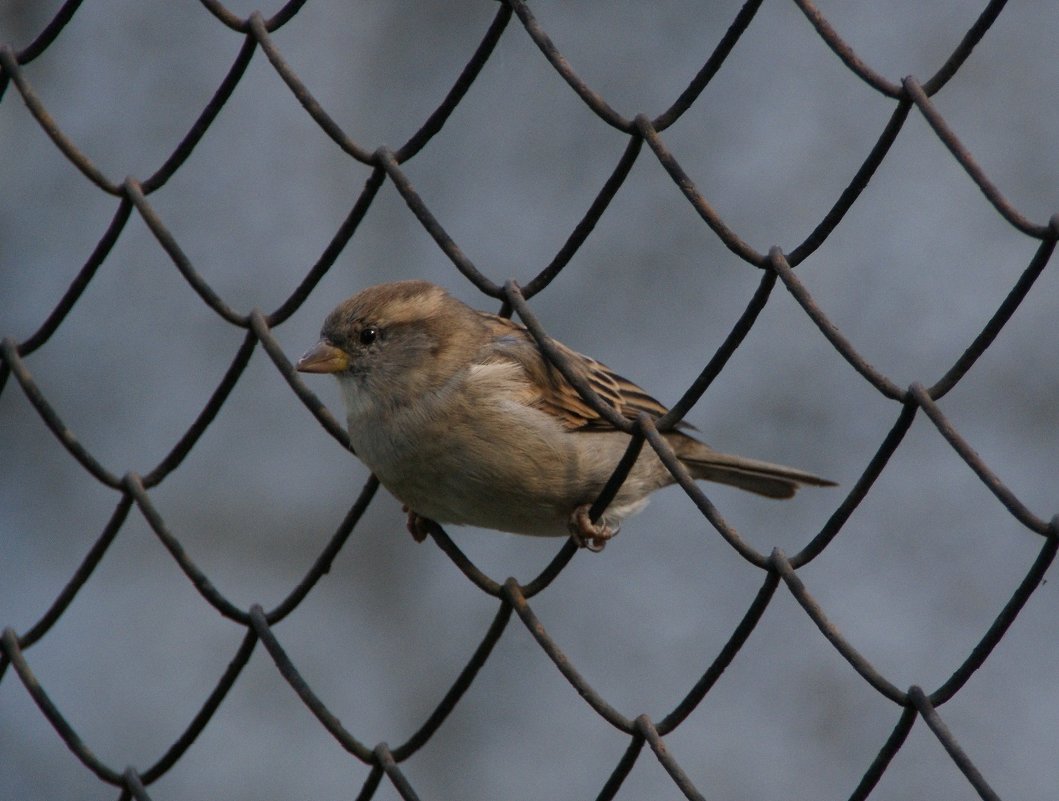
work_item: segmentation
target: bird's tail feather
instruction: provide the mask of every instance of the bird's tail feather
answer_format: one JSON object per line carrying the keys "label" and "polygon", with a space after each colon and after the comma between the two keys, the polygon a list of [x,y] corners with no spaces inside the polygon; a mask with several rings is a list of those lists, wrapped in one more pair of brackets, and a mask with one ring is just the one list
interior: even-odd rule
{"label": "bird's tail feather", "polygon": [[772,498],[791,498],[800,486],[836,486],[834,482],[794,468],[762,461],[711,451],[707,453],[681,454],[681,460],[694,478],[722,483]]}

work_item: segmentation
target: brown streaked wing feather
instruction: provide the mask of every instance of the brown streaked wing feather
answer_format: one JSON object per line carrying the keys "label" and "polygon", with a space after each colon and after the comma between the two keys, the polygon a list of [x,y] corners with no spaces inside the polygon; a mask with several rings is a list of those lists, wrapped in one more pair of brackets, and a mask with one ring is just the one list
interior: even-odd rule
{"label": "brown streaked wing feather", "polygon": [[[512,320],[483,312],[479,312],[491,330],[493,345],[486,360],[502,360],[516,362],[524,369],[531,384],[537,391],[533,405],[554,415],[569,430],[604,430],[614,428],[588,404],[562,374],[547,361],[526,329]],[[662,416],[668,409],[638,386],[591,358],[572,350],[556,340],[551,341],[601,398],[613,406],[624,418],[633,419],[642,411],[653,417]]]}

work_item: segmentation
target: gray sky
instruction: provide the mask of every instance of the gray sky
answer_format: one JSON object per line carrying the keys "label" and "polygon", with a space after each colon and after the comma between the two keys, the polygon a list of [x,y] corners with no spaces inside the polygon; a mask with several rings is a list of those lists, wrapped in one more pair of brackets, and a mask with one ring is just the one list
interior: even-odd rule
{"label": "gray sky", "polygon": [[[1027,572],[1044,541],[1012,519],[921,413],[869,495],[827,550],[798,574],[840,632],[896,686],[936,689],[969,654]],[[1028,264],[1039,243],[1004,222],[914,109],[878,174],[829,240],[797,269],[810,293],[861,354],[899,386],[936,381],[972,341]],[[663,140],[726,223],[757,250],[796,247],[827,212],[874,144],[895,105],[847,71],[792,3],[765,3],[719,73]],[[445,128],[402,170],[460,248],[493,281],[528,281],[553,258],[619,159],[627,139],[594,116],[550,67],[516,19]],[[412,543],[398,503],[381,491],[328,574],[275,633],[312,688],[363,743],[399,745],[427,718],[469,657],[498,609],[431,543]],[[276,309],[321,255],[370,174],[318,129],[258,50],[233,96],[185,164],[149,201],[204,279],[238,312]],[[114,769],[149,767],[185,728],[233,656],[244,633],[202,600],[134,508],[97,570],[56,626],[25,655],[44,688],[94,754]],[[112,473],[149,472],[206,404],[244,337],[200,301],[136,213],[59,331],[25,363],[62,420]],[[624,715],[664,718],[723,647],[765,577],[728,547],[678,489],[663,490],[601,555],[580,554],[531,607],[583,676]],[[351,505],[368,473],[318,426],[259,348],[231,397],[183,464],[150,497],[190,556],[237,606],[275,606],[307,571]],[[675,403],[730,330],[761,278],[708,230],[647,148],[586,244],[532,307],[550,333]],[[710,799],[847,798],[900,716],[829,645],[782,585],[752,636],[714,689],[665,743],[701,792]],[[900,413],[836,353],[783,287],[778,285],[750,335],[688,418],[716,448],[807,468],[842,484],[779,503],[705,485],[723,515],[758,551],[796,553],[817,533],[855,482]],[[164,162],[218,86],[243,42],[199,4],[88,2],[25,75],[65,134],[112,180],[145,179]],[[476,681],[437,735],[401,768],[422,798],[594,798],[629,742],[580,699],[515,618]],[[309,3],[272,41],[334,120],[366,150],[403,144],[444,97],[496,13],[495,3]],[[1024,216],[1043,224],[1058,207],[1059,8],[1047,2],[1012,3],[934,102],[986,173]],[[106,524],[119,496],[90,477],[52,437],[12,377],[0,397],[0,624],[24,634],[48,608]],[[25,341],[49,315],[118,207],[64,159],[8,85],[0,116],[0,336]],[[354,798],[369,770],[342,750],[303,706],[260,646],[213,720],[176,766],[148,790],[153,798]],[[1059,496],[1059,281],[1052,263],[991,348],[939,406],[1031,513],[1048,520]],[[1059,784],[1058,593],[1054,579],[1041,585],[989,660],[939,714],[1002,798],[1047,799]],[[738,3],[535,3],[532,11],[577,72],[623,116],[661,113],[686,86],[738,12]],[[274,333],[291,360],[313,343],[325,313],[345,296],[378,281],[427,277],[478,307],[496,309],[457,272],[387,181],[349,244],[300,310]],[[889,79],[932,76],[980,13],[982,2],[831,4],[821,10],[864,61]],[[14,799],[115,798],[63,745],[10,668],[0,683],[0,787]],[[871,798],[970,798],[974,792],[920,720]],[[532,578],[562,543],[452,528],[452,539],[493,578]],[[59,6],[58,2],[0,4],[0,41],[24,48]],[[618,798],[677,798],[680,792],[646,749]],[[306,382],[341,417],[339,394],[329,377]],[[397,798],[385,781],[375,798]]]}

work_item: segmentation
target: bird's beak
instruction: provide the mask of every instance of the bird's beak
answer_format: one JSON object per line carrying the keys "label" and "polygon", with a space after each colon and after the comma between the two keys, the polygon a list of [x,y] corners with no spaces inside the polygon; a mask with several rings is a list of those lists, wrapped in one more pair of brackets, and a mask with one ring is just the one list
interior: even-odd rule
{"label": "bird's beak", "polygon": [[322,339],[306,352],[296,363],[296,369],[301,372],[308,373],[336,373],[347,369],[349,365],[349,358],[346,352],[330,343],[326,339]]}

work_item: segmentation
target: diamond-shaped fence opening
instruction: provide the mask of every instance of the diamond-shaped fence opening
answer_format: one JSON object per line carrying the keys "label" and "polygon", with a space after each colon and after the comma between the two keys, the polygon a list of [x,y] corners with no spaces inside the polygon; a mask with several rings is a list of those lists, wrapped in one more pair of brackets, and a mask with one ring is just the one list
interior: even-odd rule
{"label": "diamond-shaped fence opening", "polygon": [[[1059,12],[1046,3],[857,4],[817,8],[808,2],[680,4],[290,4],[272,9],[114,2],[12,3],[0,9],[0,624],[0,796],[15,798],[1048,798],[1059,785],[1056,590],[1047,580],[1059,540],[1059,294],[1052,255],[1057,240]],[[291,368],[333,304],[369,283],[427,277],[476,306],[513,314],[562,370],[549,336],[602,359],[670,404],[671,415],[631,422],[638,446],[655,449],[679,479],[598,556],[561,542],[452,528],[416,546],[397,504],[349,453],[332,381],[307,381]],[[841,483],[781,504],[686,480],[658,433],[686,418],[715,446],[817,471]]]}

